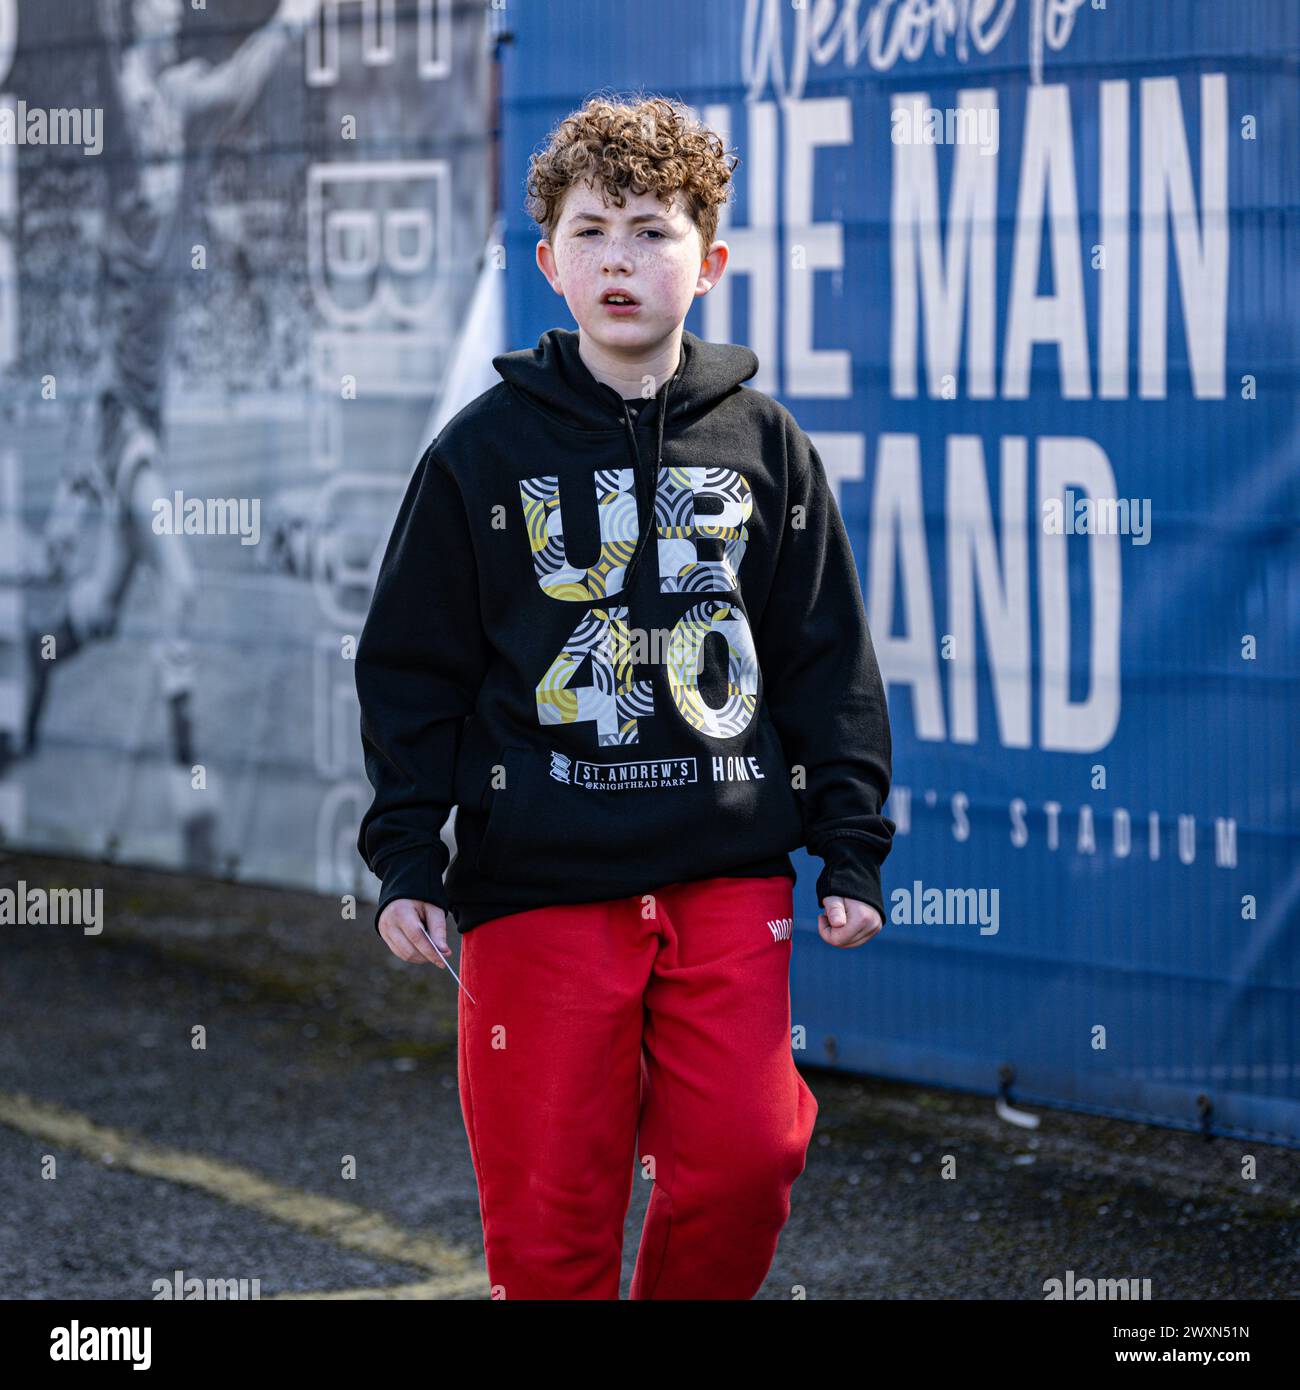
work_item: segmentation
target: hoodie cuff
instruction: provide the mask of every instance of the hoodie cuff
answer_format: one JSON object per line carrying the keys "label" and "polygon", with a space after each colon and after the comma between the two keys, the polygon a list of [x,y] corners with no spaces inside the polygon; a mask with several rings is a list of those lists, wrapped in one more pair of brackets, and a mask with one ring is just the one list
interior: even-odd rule
{"label": "hoodie cuff", "polygon": [[882,923],[887,922],[881,880],[881,866],[874,856],[869,838],[852,834],[842,834],[823,841],[813,852],[823,859],[824,867],[817,880],[816,891],[819,909],[827,896],[850,898],[867,903],[879,913]]}
{"label": "hoodie cuff", "polygon": [[416,846],[390,856],[378,867],[383,881],[374,920],[374,929],[378,935],[380,917],[388,904],[395,899],[408,898],[432,903],[449,913],[450,906],[433,846]]}

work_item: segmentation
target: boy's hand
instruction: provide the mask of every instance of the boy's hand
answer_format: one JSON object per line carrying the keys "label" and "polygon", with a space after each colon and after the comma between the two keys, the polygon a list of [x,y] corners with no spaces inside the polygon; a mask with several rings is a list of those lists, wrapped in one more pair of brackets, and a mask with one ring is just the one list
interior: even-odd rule
{"label": "boy's hand", "polygon": [[832,896],[823,899],[824,912],[818,915],[818,930],[823,940],[834,946],[844,948],[856,947],[871,939],[883,929],[883,921],[875,908],[861,901]]}
{"label": "boy's hand", "polygon": [[[424,901],[402,898],[391,901],[385,908],[379,920],[379,933],[394,954],[403,960],[413,963],[436,963],[440,968],[447,969],[443,956],[450,955],[447,940],[446,914],[440,907]],[[421,928],[422,921],[433,941],[433,946]]]}

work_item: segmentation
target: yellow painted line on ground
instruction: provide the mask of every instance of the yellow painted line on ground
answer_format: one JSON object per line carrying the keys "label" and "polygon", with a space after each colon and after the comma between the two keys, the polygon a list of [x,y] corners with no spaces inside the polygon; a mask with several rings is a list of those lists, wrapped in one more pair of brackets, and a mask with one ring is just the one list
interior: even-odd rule
{"label": "yellow painted line on ground", "polygon": [[[462,1290],[476,1285],[485,1298],[489,1287],[482,1254],[428,1235],[413,1235],[394,1225],[387,1217],[359,1206],[281,1185],[241,1166],[188,1151],[161,1146],[121,1130],[97,1124],[76,1111],[17,1092],[0,1092],[0,1123],[54,1145],[67,1147],[125,1170],[193,1188],[353,1251],[427,1270],[437,1278],[419,1287],[442,1286]],[[378,1289],[357,1295],[398,1296]]]}

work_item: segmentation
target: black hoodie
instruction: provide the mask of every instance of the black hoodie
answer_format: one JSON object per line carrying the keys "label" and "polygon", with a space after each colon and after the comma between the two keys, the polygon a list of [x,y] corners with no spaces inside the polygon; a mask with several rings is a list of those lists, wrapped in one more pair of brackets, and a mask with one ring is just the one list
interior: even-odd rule
{"label": "black hoodie", "polygon": [[[710,876],[795,876],[789,852],[803,844],[825,861],[816,892],[860,899],[884,914],[880,874],[896,825],[881,813],[892,775],[888,712],[847,535],[818,453],[786,408],[744,383],[759,367],[748,347],[707,342],[684,330],[678,370],[635,417],[617,391],[593,377],[578,353],[578,332],[553,328],[532,348],[493,358],[503,381],[461,409],[426,450],[410,482],[385,554],[355,662],[366,770],[376,795],[359,828],[358,851],[383,884],[376,918],[392,898],[420,898],[452,912],[462,933],[494,917],[554,904],[623,898]],[[457,851],[449,869],[440,830],[454,805]]]}

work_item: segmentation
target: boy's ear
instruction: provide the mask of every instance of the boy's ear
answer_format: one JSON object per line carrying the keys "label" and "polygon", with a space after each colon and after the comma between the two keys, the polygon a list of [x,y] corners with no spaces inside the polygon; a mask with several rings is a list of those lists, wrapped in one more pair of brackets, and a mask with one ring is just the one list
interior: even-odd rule
{"label": "boy's ear", "polygon": [[549,241],[544,238],[538,241],[535,250],[535,257],[537,266],[555,292],[562,294],[562,288],[558,281],[558,274],[553,249]]}
{"label": "boy's ear", "polygon": [[725,241],[715,240],[701,264],[696,290],[697,296],[708,292],[718,284],[725,270],[729,257],[729,247]]}

